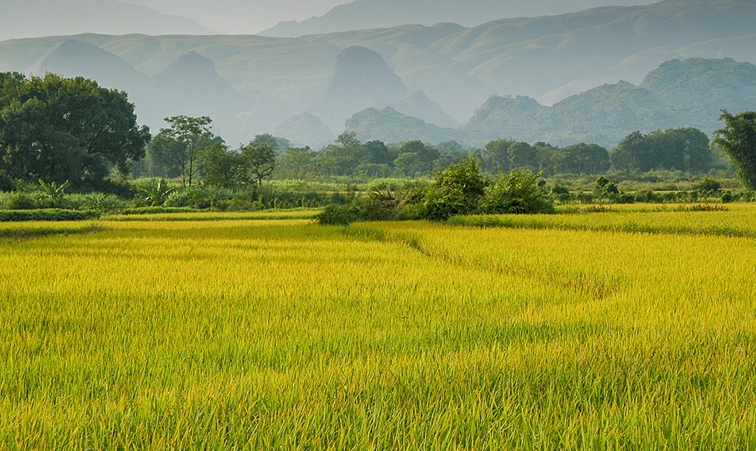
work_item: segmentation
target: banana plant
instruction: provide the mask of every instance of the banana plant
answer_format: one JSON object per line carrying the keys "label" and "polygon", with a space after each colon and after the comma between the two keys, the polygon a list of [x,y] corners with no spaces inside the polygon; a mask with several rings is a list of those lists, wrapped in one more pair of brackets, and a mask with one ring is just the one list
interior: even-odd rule
{"label": "banana plant", "polygon": [[49,202],[54,208],[60,208],[62,207],[66,189],[70,186],[70,182],[68,180],[60,185],[53,181],[48,184],[40,178],[38,181],[43,194],[42,198]]}
{"label": "banana plant", "polygon": [[167,184],[163,179],[159,179],[156,183],[153,181],[149,183],[139,186],[139,191],[143,193],[143,199],[151,206],[161,206],[172,192],[175,190],[167,186]]}

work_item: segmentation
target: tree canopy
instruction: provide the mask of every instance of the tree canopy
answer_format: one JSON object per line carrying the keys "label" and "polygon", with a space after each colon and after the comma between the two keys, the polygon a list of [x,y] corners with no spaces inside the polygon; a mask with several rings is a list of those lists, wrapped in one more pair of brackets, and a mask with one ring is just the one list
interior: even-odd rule
{"label": "tree canopy", "polygon": [[688,172],[701,173],[710,169],[714,156],[709,147],[709,140],[706,134],[695,128],[676,128],[678,129],[659,130],[645,134],[638,131],[632,133],[623,139],[616,147],[612,155],[612,163],[616,169],[637,170],[644,172],[656,169],[674,169]]}
{"label": "tree canopy", "polygon": [[737,168],[738,176],[746,187],[752,190],[756,190],[756,111],[746,111],[736,115],[731,114],[724,109],[719,119],[725,121],[725,127],[714,132],[713,145],[729,156]]}
{"label": "tree canopy", "polygon": [[131,163],[144,157],[146,144],[150,139],[149,129],[138,126],[133,104],[129,102],[125,92],[102,88],[96,82],[82,78],[64,78],[50,73],[42,78],[13,73],[0,73],[0,168],[13,179],[29,182],[64,183],[68,180],[72,187],[79,189],[99,188],[113,167],[124,173],[129,172]]}
{"label": "tree canopy", "polygon": [[168,171],[176,171],[181,179],[183,185],[191,187],[201,168],[200,160],[213,146],[222,145],[222,140],[214,135],[211,130],[212,119],[208,117],[198,117],[176,116],[164,119],[171,126],[160,130],[153,142],[152,149],[163,167]]}

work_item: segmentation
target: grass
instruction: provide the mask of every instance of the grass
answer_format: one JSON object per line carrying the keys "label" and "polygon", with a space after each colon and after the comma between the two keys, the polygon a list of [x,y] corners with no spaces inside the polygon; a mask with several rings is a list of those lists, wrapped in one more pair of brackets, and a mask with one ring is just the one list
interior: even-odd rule
{"label": "grass", "polygon": [[[177,220],[99,221],[100,234],[58,235],[0,245],[0,449],[146,448],[151,449],[568,449],[589,448],[746,449],[756,447],[756,305],[756,242],[751,237],[669,233],[629,233],[588,229],[464,227],[423,222],[361,223],[347,227],[322,227],[292,216],[275,220],[225,217],[209,220]],[[749,207],[733,207],[730,211],[621,213],[553,215],[554,221],[632,221],[653,225],[677,222],[682,228],[721,221],[739,230],[756,231]]]}
{"label": "grass", "polygon": [[587,207],[576,211],[572,208],[562,211],[569,213],[553,215],[486,215],[454,217],[449,221],[450,225],[465,226],[534,229],[581,230],[587,231],[660,234],[712,235],[735,237],[756,237],[756,208],[750,204],[729,204],[726,208],[717,203],[710,206],[695,206],[679,207],[636,205],[626,207],[610,206]]}
{"label": "grass", "polygon": [[102,218],[107,221],[134,221],[138,222],[147,221],[156,221],[160,222],[173,221],[218,221],[241,220],[270,220],[293,219],[314,219],[321,210],[309,209],[303,209],[299,210],[264,211],[258,212],[192,212],[170,213],[128,214],[109,215]]}

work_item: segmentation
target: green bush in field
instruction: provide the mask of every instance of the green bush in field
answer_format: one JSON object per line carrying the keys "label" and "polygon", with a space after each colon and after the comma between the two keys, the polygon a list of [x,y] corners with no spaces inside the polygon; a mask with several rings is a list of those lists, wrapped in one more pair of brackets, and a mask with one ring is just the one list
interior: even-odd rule
{"label": "green bush in field", "polygon": [[486,182],[480,173],[480,164],[475,160],[471,158],[451,165],[439,173],[431,186],[427,190],[424,201],[427,219],[436,220],[446,220],[452,216],[472,213],[476,211],[485,193]]}
{"label": "green bush in field", "polygon": [[327,206],[316,218],[317,222],[322,225],[348,225],[353,222],[360,220],[363,214],[352,202],[351,204],[337,205],[332,204]]}
{"label": "green bush in field", "polygon": [[82,211],[59,209],[40,209],[36,210],[0,210],[0,222],[40,221],[77,221],[82,220],[95,219],[99,217],[99,213],[95,211]]}
{"label": "green bush in field", "polygon": [[554,213],[553,203],[548,197],[539,182],[540,174],[534,174],[527,170],[515,170],[507,174],[500,175],[494,183],[486,188],[484,197],[480,206],[481,212],[489,214],[519,214]]}

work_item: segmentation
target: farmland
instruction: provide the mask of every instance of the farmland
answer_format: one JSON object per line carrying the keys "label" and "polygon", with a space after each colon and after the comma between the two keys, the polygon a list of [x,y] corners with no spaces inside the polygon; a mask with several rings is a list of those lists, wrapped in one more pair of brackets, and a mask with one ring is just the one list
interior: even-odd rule
{"label": "farmland", "polygon": [[470,217],[448,224],[409,221],[353,224],[347,228],[318,226],[301,211],[291,215],[189,214],[173,217],[114,217],[65,225],[0,223],[0,448],[297,449],[547,449],[598,448],[743,449],[756,447],[756,207],[732,203],[726,211],[682,211],[654,208],[525,216]]}

